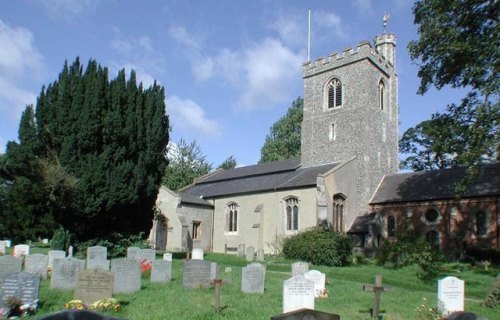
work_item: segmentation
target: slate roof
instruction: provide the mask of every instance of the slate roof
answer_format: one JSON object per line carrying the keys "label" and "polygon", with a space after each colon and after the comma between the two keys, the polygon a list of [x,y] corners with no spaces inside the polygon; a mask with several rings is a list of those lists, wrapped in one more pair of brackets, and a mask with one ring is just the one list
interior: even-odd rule
{"label": "slate roof", "polygon": [[213,205],[209,202],[203,199],[198,195],[188,193],[184,192],[180,192],[179,196],[180,194],[181,203],[198,205],[203,206],[213,207]]}
{"label": "slate roof", "polygon": [[201,196],[206,199],[232,195],[298,188],[316,186],[317,180],[317,176],[325,173],[341,163],[334,163],[318,166],[305,168],[301,167],[299,159],[291,159],[249,166],[228,170],[222,170],[196,180],[195,184],[183,190],[186,193],[194,195]]}
{"label": "slate roof", "polygon": [[[466,167],[458,167],[458,168],[397,174],[384,177],[381,182],[370,202],[371,205],[388,203],[403,202],[413,202],[452,199],[456,197],[453,190],[455,185],[465,177]],[[482,165],[479,168],[479,174],[462,197],[466,198],[484,197],[491,196],[500,196],[500,162]]]}
{"label": "slate roof", "polygon": [[373,223],[375,218],[375,213],[373,212],[368,214],[357,216],[350,228],[348,232],[349,233],[368,233],[369,231],[369,225]]}

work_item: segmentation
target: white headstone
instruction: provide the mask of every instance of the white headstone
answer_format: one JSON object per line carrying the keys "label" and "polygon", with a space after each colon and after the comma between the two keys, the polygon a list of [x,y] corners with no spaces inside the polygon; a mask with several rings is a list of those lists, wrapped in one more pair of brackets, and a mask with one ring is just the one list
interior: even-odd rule
{"label": "white headstone", "polygon": [[5,246],[8,248],[12,247],[11,246],[11,242],[13,241],[9,240],[4,240]]}
{"label": "white headstone", "polygon": [[317,270],[311,270],[307,272],[304,275],[305,278],[314,282],[314,287],[315,297],[319,297],[324,292],[325,288],[325,274]]}
{"label": "white headstone", "polygon": [[0,241],[0,252],[2,255],[6,254],[6,246],[4,241]]}
{"label": "white headstone", "polygon": [[196,248],[192,250],[191,259],[196,260],[204,260],[204,253],[203,249],[197,248]]}
{"label": "white headstone", "polygon": [[68,257],[63,259],[55,259],[53,262],[53,266],[51,274],[50,288],[53,289],[71,290],[75,287],[77,278],[77,274],[81,271],[85,269],[85,261],[83,260]]}
{"label": "white headstone", "polygon": [[464,281],[459,279],[455,277],[446,277],[438,281],[438,308],[440,312],[444,317],[454,312],[464,310]]}
{"label": "white headstone", "polygon": [[16,257],[26,256],[29,255],[30,251],[30,246],[28,245],[21,244],[19,245],[14,246],[14,251],[13,255]]}
{"label": "white headstone", "polygon": [[305,308],[314,310],[315,307],[314,284],[312,281],[308,280],[302,275],[299,274],[285,281],[283,287],[283,313],[285,313]]}
{"label": "white headstone", "polygon": [[139,247],[128,247],[127,250],[127,259],[138,260],[137,255],[140,249]]}
{"label": "white headstone", "polygon": [[265,259],[264,251],[263,249],[259,249],[258,251],[257,249],[256,260],[259,261],[264,261]]}
{"label": "white headstone", "polygon": [[111,260],[111,272],[115,275],[114,282],[113,293],[132,293],[140,290],[141,286],[141,270],[140,263],[135,260],[123,258],[120,258]]}
{"label": "white headstone", "polygon": [[151,277],[151,282],[169,282],[171,279],[172,267],[172,263],[171,261],[163,260],[156,260],[152,262]]}
{"label": "white headstone", "polygon": [[153,249],[139,249],[136,255],[136,259],[143,265],[151,265],[156,258],[156,251]]}
{"label": "white headstone", "polygon": [[237,256],[240,257],[244,257],[245,255],[245,244],[239,244],[238,247]]}
{"label": "white headstone", "polygon": [[86,255],[87,260],[93,259],[97,259],[106,260],[107,258],[107,247],[101,246],[92,246],[87,248],[87,257]]}
{"label": "white headstone", "polygon": [[163,260],[170,261],[172,261],[172,253],[164,253],[163,256]]}
{"label": "white headstone", "polygon": [[72,245],[71,244],[68,248],[68,257],[73,257],[73,251],[74,249]]}
{"label": "white headstone", "polygon": [[295,276],[300,274],[302,275],[306,273],[309,269],[309,264],[306,262],[296,262],[291,265],[292,276]]}
{"label": "white headstone", "polygon": [[45,238],[46,239],[42,239],[42,243],[44,244],[48,244],[49,243],[49,239]]}
{"label": "white headstone", "polygon": [[56,259],[60,259],[65,258],[65,251],[59,250],[50,250],[48,253],[48,266],[52,268],[54,260]]}

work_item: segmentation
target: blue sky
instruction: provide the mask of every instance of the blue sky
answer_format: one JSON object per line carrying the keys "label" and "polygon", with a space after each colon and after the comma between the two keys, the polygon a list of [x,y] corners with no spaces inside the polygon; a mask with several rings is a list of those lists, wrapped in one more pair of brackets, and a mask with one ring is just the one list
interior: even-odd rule
{"label": "blue sky", "polygon": [[452,89],[432,90],[424,96],[416,95],[419,82],[416,64],[410,61],[407,50],[408,41],[418,38],[411,11],[413,2],[408,0],[302,0],[254,0],[250,1],[222,0],[205,1],[201,0],[138,1],[124,0],[18,0],[14,1],[0,0],[0,153],[4,152],[7,141],[16,139],[20,116],[26,105],[34,102],[42,87],[54,81],[61,70],[65,60],[72,62],[77,56],[86,64],[91,58],[110,69],[110,76],[115,77],[119,69],[136,70],[138,79],[148,86],[155,80],[165,87],[167,110],[172,128],[171,141],[177,142],[182,138],[189,142],[196,140],[210,163],[217,166],[232,154],[240,165],[255,164],[260,157],[260,150],[272,124],[285,114],[292,101],[303,94],[302,65],[307,59],[307,30],[308,8],[312,11],[311,60],[352,47],[365,40],[372,41],[376,35],[383,32],[382,19],[385,12],[390,15],[387,31],[397,35],[397,67],[399,78],[400,134],[459,98],[459,93]]}

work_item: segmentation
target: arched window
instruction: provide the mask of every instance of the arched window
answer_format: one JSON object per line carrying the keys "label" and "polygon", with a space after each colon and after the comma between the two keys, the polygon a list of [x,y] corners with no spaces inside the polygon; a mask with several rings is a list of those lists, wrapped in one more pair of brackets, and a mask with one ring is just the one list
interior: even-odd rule
{"label": "arched window", "polygon": [[378,92],[379,108],[382,110],[384,110],[385,104],[385,99],[386,101],[385,94],[385,85],[382,79],[381,81],[380,79],[378,87]]}
{"label": "arched window", "polygon": [[335,78],[334,78],[329,81],[329,82],[327,86],[327,103],[328,109],[340,107],[342,106],[342,85],[339,79]]}
{"label": "arched window", "polygon": [[226,231],[233,232],[237,232],[238,228],[238,213],[239,207],[237,203],[232,202],[227,205],[226,224]]}
{"label": "arched window", "polygon": [[426,239],[430,244],[434,250],[439,250],[440,244],[439,234],[437,231],[433,230],[430,231],[426,233]]}
{"label": "arched window", "polygon": [[286,230],[298,230],[299,222],[299,211],[298,198],[294,197],[290,197],[286,199]]}
{"label": "arched window", "polygon": [[344,209],[345,201],[346,199],[344,195],[340,194],[336,194],[333,198],[333,230],[336,231],[340,232],[344,232],[344,213],[345,215]]}
{"label": "arched window", "polygon": [[488,228],[487,223],[487,215],[485,211],[481,211],[477,212],[475,217],[476,221],[476,235],[479,236],[485,236],[487,233]]}
{"label": "arched window", "polygon": [[394,216],[390,215],[387,218],[387,231],[388,237],[394,237],[396,234],[396,220]]}

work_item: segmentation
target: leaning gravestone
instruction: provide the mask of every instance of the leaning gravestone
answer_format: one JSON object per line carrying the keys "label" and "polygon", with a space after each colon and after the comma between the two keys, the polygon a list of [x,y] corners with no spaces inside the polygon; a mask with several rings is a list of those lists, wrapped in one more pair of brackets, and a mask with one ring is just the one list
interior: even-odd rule
{"label": "leaning gravestone", "polygon": [[7,255],[5,256],[0,256],[0,276],[3,274],[15,272],[21,272],[22,270],[22,259],[13,256]]}
{"label": "leaning gravestone", "polygon": [[156,260],[152,262],[151,277],[151,282],[168,282],[171,280],[172,266],[172,262],[167,260]]}
{"label": "leaning gravestone", "polygon": [[204,253],[203,249],[199,248],[194,248],[192,251],[191,255],[191,259],[196,260],[204,260]]}
{"label": "leaning gravestone", "polygon": [[238,247],[237,256],[240,257],[244,257],[245,255],[245,244],[239,244]]}
{"label": "leaning gravestone", "polygon": [[461,280],[455,277],[446,277],[438,281],[438,308],[442,316],[447,316],[454,312],[459,311],[464,311],[464,281]]}
{"label": "leaning gravestone", "polygon": [[61,250],[50,250],[48,253],[48,266],[52,268],[53,264],[53,261],[56,259],[61,259],[66,257],[66,255],[65,251]]}
{"label": "leaning gravestone", "polygon": [[139,247],[128,247],[127,250],[127,259],[139,260],[137,258],[137,255],[140,249]]}
{"label": "leaning gravestone", "polygon": [[111,271],[115,276],[114,282],[113,293],[132,293],[140,290],[141,286],[141,270],[139,261],[123,258],[119,258],[111,260]]}
{"label": "leaning gravestone", "polygon": [[257,263],[252,263],[242,268],[242,276],[241,291],[245,293],[260,293],[260,294],[264,293],[264,288],[266,268],[263,264]]}
{"label": "leaning gravestone", "polygon": [[137,256],[138,261],[143,264],[147,264],[151,265],[152,263],[156,258],[156,251],[153,249],[139,249]]}
{"label": "leaning gravestone", "polygon": [[85,269],[85,261],[79,259],[68,257],[69,258],[57,259],[54,260],[51,275],[50,288],[53,289],[70,290],[74,289],[76,284],[77,274],[81,271]]}
{"label": "leaning gravestone", "polygon": [[74,294],[74,299],[82,300],[83,303],[88,305],[105,298],[110,298],[112,297],[114,282],[114,277],[113,273],[105,271],[96,267],[95,269],[88,269],[78,273]]}
{"label": "leaning gravestone", "polygon": [[325,274],[317,270],[309,270],[311,271],[307,271],[304,275],[305,278],[314,282],[314,287],[315,297],[318,297],[324,293],[325,289]]}
{"label": "leaning gravestone", "polygon": [[309,271],[309,265],[307,262],[303,262],[299,261],[300,262],[296,262],[291,265],[292,276],[295,276],[300,274],[302,275]]}
{"label": "leaning gravestone", "polygon": [[92,269],[97,268],[101,269],[105,271],[109,271],[110,265],[110,261],[106,259],[90,259],[86,261],[86,269]]}
{"label": "leaning gravestone", "polygon": [[30,247],[29,245],[22,244],[14,246],[14,250],[13,255],[16,257],[20,257],[29,255],[30,251]]}
{"label": "leaning gravestone", "polygon": [[254,252],[254,248],[253,246],[249,246],[246,251],[246,260],[247,262],[251,262],[254,261],[254,257],[255,253]]}
{"label": "leaning gravestone", "polygon": [[208,287],[212,286],[214,280],[216,276],[217,268],[217,263],[201,260],[185,260],[183,268],[183,286],[186,288],[193,288]]}
{"label": "leaning gravestone", "polygon": [[101,246],[93,246],[87,248],[87,255],[86,257],[87,261],[91,259],[97,259],[106,260],[107,258],[107,247]]}
{"label": "leaning gravestone", "polygon": [[24,272],[19,272],[15,273],[11,273],[4,275],[0,277],[0,307],[5,306],[7,301],[8,297],[14,296],[21,300],[22,304],[32,305],[36,306],[38,298],[40,280],[40,276]]}
{"label": "leaning gravestone", "polygon": [[309,309],[301,309],[299,310],[293,311],[271,317],[271,320],[341,320],[339,315],[323,312]]}
{"label": "leaning gravestone", "polygon": [[308,280],[302,275],[299,274],[285,281],[283,287],[283,314],[288,312],[305,308],[310,309],[315,309],[314,283],[312,281]]}
{"label": "leaning gravestone", "polygon": [[41,278],[46,279],[47,277],[47,273],[48,259],[47,255],[39,254],[33,254],[25,257],[25,272],[26,272],[39,275]]}

